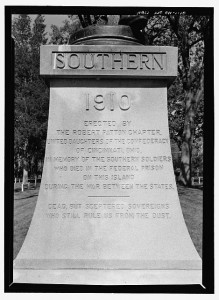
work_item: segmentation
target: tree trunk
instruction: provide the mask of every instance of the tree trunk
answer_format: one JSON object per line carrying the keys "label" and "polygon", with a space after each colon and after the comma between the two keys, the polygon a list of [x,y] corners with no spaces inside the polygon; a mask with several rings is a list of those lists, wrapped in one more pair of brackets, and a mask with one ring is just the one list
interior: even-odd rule
{"label": "tree trunk", "polygon": [[24,157],[23,160],[23,172],[22,187],[22,192],[24,189],[24,185],[28,185],[28,189],[29,188],[28,175],[29,165],[26,159]]}
{"label": "tree trunk", "polygon": [[201,77],[200,81],[200,85],[198,89],[195,94],[190,90],[185,92],[185,115],[184,128],[182,138],[181,161],[181,173],[179,177],[179,181],[183,184],[187,186],[191,186],[192,184],[191,178],[192,172],[192,146],[194,134],[194,123],[197,107],[204,90],[204,76],[203,71]]}
{"label": "tree trunk", "polygon": [[186,104],[185,113],[184,129],[183,132],[182,139],[181,160],[181,173],[179,179],[180,182],[187,186],[191,186],[191,170],[192,150],[192,139],[194,123],[194,112],[192,104],[192,98],[193,96],[191,92],[186,92],[185,98],[186,96],[185,106]]}

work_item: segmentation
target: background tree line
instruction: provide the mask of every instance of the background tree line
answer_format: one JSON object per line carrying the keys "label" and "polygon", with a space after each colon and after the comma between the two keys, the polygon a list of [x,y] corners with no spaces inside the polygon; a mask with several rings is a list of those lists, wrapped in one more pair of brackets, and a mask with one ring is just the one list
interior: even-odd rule
{"label": "background tree line", "polygon": [[[210,17],[194,15],[156,15],[151,11],[147,16],[146,27],[142,30],[145,40],[145,44],[169,46],[177,46],[179,50],[178,71],[178,77],[168,90],[168,108],[170,132],[173,152],[181,153],[180,162],[176,164],[177,156],[174,160],[175,164],[180,170],[179,180],[185,185],[191,185],[191,176],[194,176],[197,170],[202,174],[203,158],[203,124],[204,102],[204,77],[205,51],[209,41],[209,27]],[[71,34],[81,28],[90,25],[100,24],[118,25],[119,16],[113,15],[69,15],[61,27],[52,24],[49,38],[46,32],[45,18],[39,14],[32,23],[29,15],[22,14],[12,20],[12,35],[15,45],[15,87],[14,152],[14,168],[16,177],[21,177],[24,168],[32,174],[40,173],[42,169],[45,150],[49,102],[49,91],[44,81],[39,75],[40,45],[51,44],[67,44]]]}

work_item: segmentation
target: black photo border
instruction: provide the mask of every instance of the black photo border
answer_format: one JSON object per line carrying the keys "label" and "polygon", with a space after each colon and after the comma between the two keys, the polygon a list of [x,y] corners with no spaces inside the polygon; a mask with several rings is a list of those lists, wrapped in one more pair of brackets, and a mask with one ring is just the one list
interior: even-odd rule
{"label": "black photo border", "polygon": [[[5,174],[4,193],[5,197],[4,208],[4,239],[5,243],[4,256],[4,270],[5,274],[4,293],[49,293],[53,292],[64,293],[131,293],[139,294],[146,293],[172,293],[195,294],[214,294],[214,158],[214,53],[214,29],[213,25],[214,7],[125,7],[102,7],[46,6],[5,6],[5,134],[4,138],[5,146],[5,163],[4,168]],[[210,19],[210,42],[206,47],[206,51],[204,92],[205,96],[204,109],[204,174],[203,197],[203,278],[202,285],[150,285],[122,286],[76,285],[44,284],[27,284],[13,283],[13,215],[14,207],[13,200],[14,169],[13,171],[14,161],[13,151],[14,147],[14,74],[14,45],[11,37],[12,17],[13,14],[52,14],[56,15],[81,14],[87,13],[92,14],[133,14],[147,10],[163,10],[173,12],[186,12],[186,14],[192,14],[209,15]]]}

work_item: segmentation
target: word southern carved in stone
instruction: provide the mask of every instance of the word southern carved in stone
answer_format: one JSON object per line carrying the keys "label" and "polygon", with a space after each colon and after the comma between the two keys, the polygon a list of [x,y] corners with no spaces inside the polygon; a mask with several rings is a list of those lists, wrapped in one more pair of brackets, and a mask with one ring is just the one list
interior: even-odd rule
{"label": "word southern carved in stone", "polygon": [[158,70],[165,70],[165,64],[164,62],[166,54],[164,53],[124,53],[120,52],[108,53],[88,53],[61,52],[57,53],[53,53],[54,57],[54,69],[67,69],[102,70],[151,70],[151,71]]}

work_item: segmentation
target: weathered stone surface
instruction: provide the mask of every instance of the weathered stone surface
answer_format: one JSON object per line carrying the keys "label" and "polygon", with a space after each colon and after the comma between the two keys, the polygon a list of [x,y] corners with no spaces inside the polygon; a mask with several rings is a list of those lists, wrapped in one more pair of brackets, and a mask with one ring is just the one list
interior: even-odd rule
{"label": "weathered stone surface", "polygon": [[[193,278],[201,268],[201,260],[195,249],[187,230],[182,214],[177,192],[173,170],[169,136],[167,112],[167,81],[176,75],[176,68],[171,66],[169,54],[176,53],[169,48],[164,51],[163,70],[156,70],[144,70],[110,69],[102,69],[97,66],[95,70],[83,69],[78,70],[52,67],[54,60],[53,47],[46,46],[42,51],[44,57],[41,62],[41,71],[43,75],[50,76],[50,106],[48,130],[43,176],[37,205],[29,231],[22,248],[15,262],[16,271],[28,269],[47,270],[81,269],[118,270],[142,270],[143,278],[138,274],[138,282],[147,277],[144,272],[148,270],[167,271],[191,270]],[[114,49],[110,46],[104,50],[90,47],[90,53],[105,51],[115,53]],[[63,53],[76,51],[74,47],[68,46],[64,48],[55,48]],[[122,49],[126,53],[139,53],[134,46]],[[158,53],[160,48],[147,47],[149,53]],[[91,283],[89,276],[83,275],[81,282]],[[77,46],[81,53],[88,50],[85,46]],[[182,277],[177,283],[184,283],[188,280]],[[121,276],[118,282],[112,279],[110,284],[119,284]],[[110,71],[111,79],[103,78]],[[138,80],[133,79],[133,74],[140,75]],[[197,276],[193,283],[199,280],[201,276]],[[82,74],[78,79],[74,78],[77,74]],[[151,80],[154,75],[156,80]],[[43,61],[47,62],[43,67]],[[124,72],[124,76],[118,77]]]}

